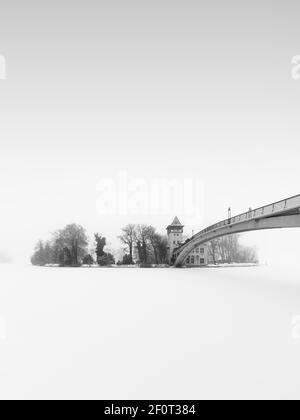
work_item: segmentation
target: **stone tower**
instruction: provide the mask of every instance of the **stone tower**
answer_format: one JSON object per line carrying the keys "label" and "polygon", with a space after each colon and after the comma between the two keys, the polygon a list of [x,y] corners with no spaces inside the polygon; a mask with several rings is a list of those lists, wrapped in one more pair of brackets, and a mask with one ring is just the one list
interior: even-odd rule
{"label": "stone tower", "polygon": [[183,241],[183,232],[184,226],[182,225],[177,217],[175,217],[174,222],[173,220],[172,224],[167,227],[168,241],[168,253],[169,263],[170,263],[175,249],[178,248]]}

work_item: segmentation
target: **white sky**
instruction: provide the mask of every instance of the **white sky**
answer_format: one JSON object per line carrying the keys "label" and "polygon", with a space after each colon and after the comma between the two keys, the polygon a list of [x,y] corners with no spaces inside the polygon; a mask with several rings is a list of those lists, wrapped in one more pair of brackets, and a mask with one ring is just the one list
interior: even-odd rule
{"label": "white sky", "polygon": [[[28,258],[36,240],[67,223],[76,222],[83,224],[91,235],[95,230],[105,234],[116,248],[120,227],[130,222],[152,223],[162,232],[175,215],[149,216],[102,216],[97,213],[97,182],[103,178],[117,177],[120,171],[127,171],[131,178],[177,178],[194,177],[203,180],[205,187],[204,201],[205,213],[196,226],[187,226],[187,233],[225,218],[229,204],[234,214],[300,193],[299,141],[300,127],[299,113],[300,97],[300,83],[291,78],[291,58],[300,53],[299,1],[165,1],[110,0],[106,1],[51,2],[33,1],[2,1],[0,17],[0,52],[7,60],[7,81],[0,80],[0,209],[0,250],[18,258]],[[300,230],[247,234],[246,242],[258,245],[263,260],[274,261],[297,256]]]}

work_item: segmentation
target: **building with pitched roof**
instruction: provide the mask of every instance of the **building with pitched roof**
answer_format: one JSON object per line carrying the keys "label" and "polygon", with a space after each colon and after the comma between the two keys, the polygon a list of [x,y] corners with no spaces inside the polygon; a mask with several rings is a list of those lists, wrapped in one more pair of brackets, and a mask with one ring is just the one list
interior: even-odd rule
{"label": "building with pitched roof", "polygon": [[[178,217],[175,217],[172,223],[167,227],[168,243],[168,254],[169,262],[171,265],[174,252],[177,249],[185,242],[183,232],[184,234],[184,227],[179,220]],[[199,267],[204,266],[208,264],[208,249],[207,245],[203,245],[203,246],[195,248],[187,257],[185,263],[186,266],[195,267]]]}

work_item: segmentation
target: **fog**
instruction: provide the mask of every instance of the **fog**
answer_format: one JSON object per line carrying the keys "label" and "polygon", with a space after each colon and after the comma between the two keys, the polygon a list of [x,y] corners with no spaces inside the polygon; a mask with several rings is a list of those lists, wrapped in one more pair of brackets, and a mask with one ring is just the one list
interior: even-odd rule
{"label": "fog", "polygon": [[8,258],[8,257],[4,252],[0,251],[0,264],[6,263],[10,262],[10,258]]}
{"label": "fog", "polygon": [[300,306],[300,269],[262,267],[242,268],[168,269],[77,269],[39,268],[28,266],[0,265],[0,398],[72,398],[130,399],[295,398],[300,398],[299,324]]}

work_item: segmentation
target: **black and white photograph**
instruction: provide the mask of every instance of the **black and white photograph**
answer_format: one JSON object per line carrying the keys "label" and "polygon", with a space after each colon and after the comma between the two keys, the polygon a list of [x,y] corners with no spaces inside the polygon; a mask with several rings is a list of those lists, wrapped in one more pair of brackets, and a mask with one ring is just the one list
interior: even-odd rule
{"label": "black and white photograph", "polygon": [[97,400],[104,417],[132,418],[158,416],[199,418],[203,400],[300,400],[300,116],[300,3],[296,0],[76,0],[0,0],[0,400]]}

